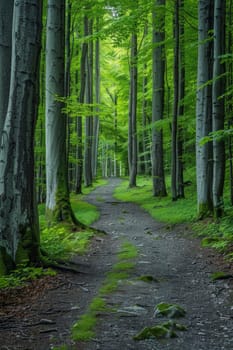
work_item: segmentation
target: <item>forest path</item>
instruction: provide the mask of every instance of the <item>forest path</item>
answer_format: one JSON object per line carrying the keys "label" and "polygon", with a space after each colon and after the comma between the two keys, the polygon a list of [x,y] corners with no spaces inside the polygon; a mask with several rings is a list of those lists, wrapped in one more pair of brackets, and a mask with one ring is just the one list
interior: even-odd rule
{"label": "forest path", "polygon": [[[22,295],[16,290],[17,299],[12,296],[12,301],[9,307],[0,302],[0,350],[47,350],[63,344],[65,350],[155,350],[233,350],[233,311],[232,280],[211,281],[210,273],[231,268],[226,264],[222,263],[221,259],[210,250],[200,248],[199,240],[192,238],[186,226],[182,225],[170,229],[165,225],[154,221],[149,214],[135,204],[121,202],[113,198],[114,188],[120,183],[120,179],[110,179],[108,185],[96,189],[86,197],[89,202],[97,206],[100,211],[100,218],[93,227],[106,231],[107,235],[94,237],[90,251],[84,256],[77,256],[75,259],[83,273],[77,274],[69,272],[60,273],[56,278],[43,279],[37,282]],[[184,332],[178,331],[178,338],[160,340],[152,339],[136,341],[132,338],[145,327],[156,325],[169,319],[154,317],[155,305],[164,302],[181,305],[185,310],[187,315],[176,321],[187,326],[188,330]],[[93,299],[100,295],[114,311],[98,312],[95,338],[88,342],[79,342],[74,345],[70,332],[73,324],[86,312]],[[118,252],[122,250],[123,242],[129,242],[138,249],[137,257],[128,261],[135,263],[135,267],[128,272],[128,277],[119,282],[116,290],[108,294],[100,294],[100,290],[106,282],[106,273],[113,271],[115,265],[119,260]],[[138,279],[142,276],[153,276],[154,280],[149,283]]]}
{"label": "forest path", "polygon": [[[148,213],[143,210],[137,205],[130,203],[122,203],[112,198],[112,194],[116,185],[120,183],[118,179],[111,179],[108,186],[98,188],[88,196],[88,201],[99,208],[101,216],[95,227],[107,231],[110,237],[112,249],[116,252],[120,249],[122,242],[128,241],[138,248],[139,254],[135,261],[135,268],[131,271],[128,279],[119,284],[117,291],[106,296],[107,304],[116,309],[116,313],[106,313],[99,320],[95,340],[77,348],[88,350],[129,350],[158,350],[162,349],[179,350],[233,350],[233,300],[229,290],[229,283],[223,280],[213,283],[210,278],[210,273],[218,271],[220,267],[214,264],[215,258],[214,253],[209,250],[200,248],[200,242],[190,237],[186,231],[185,226],[181,225],[174,230],[168,231],[164,224],[155,222]],[[136,342],[133,337],[146,326],[153,326],[167,320],[154,317],[155,305],[162,302],[177,304],[183,307],[187,311],[186,316],[177,321],[189,327],[187,332],[179,332],[179,337],[162,341],[151,339]],[[141,276],[153,276],[156,281],[149,283],[137,279]],[[106,263],[110,262],[108,249],[101,252],[106,255]]]}

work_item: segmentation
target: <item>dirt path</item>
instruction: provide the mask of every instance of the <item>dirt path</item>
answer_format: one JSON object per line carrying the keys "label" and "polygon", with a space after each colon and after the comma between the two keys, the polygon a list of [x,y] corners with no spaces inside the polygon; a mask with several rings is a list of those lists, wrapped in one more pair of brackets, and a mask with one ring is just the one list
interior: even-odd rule
{"label": "dirt path", "polygon": [[[107,232],[107,237],[97,237],[89,254],[84,257],[75,258],[84,274],[77,275],[72,273],[60,274],[56,280],[46,281],[46,288],[41,288],[41,297],[33,297],[33,291],[29,291],[26,296],[15,302],[14,313],[11,308],[7,314],[4,307],[0,307],[0,349],[48,350],[55,345],[66,344],[68,349],[89,350],[164,350],[233,350],[233,311],[232,280],[220,280],[213,283],[210,279],[210,274],[223,269],[227,271],[230,267],[222,264],[221,259],[212,252],[200,248],[198,240],[191,238],[183,225],[170,232],[163,224],[156,223],[150,216],[136,205],[117,201],[112,197],[112,193],[119,180],[111,179],[108,186],[94,190],[88,197],[88,201],[98,206],[101,213],[100,219],[94,226]],[[139,253],[135,261],[135,267],[131,270],[127,279],[120,282],[116,291],[105,296],[106,302],[116,311],[99,314],[95,338],[90,342],[73,345],[70,339],[70,330],[73,323],[85,312],[93,297],[97,295],[106,275],[117,261],[117,253],[125,240],[137,247]],[[187,332],[178,332],[179,337],[160,341],[153,339],[136,341],[132,338],[144,327],[153,326],[167,320],[167,318],[155,318],[155,305],[164,302],[181,305],[186,311],[186,315],[178,321],[188,327]],[[145,275],[155,277],[151,283],[141,281],[137,278]],[[30,305],[24,301],[29,299]]]}

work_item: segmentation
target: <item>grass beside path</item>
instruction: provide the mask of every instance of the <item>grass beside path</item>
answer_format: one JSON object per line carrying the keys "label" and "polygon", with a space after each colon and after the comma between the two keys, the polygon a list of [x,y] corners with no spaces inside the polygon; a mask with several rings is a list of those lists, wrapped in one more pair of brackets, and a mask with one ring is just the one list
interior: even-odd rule
{"label": "grass beside path", "polygon": [[226,208],[225,215],[221,220],[216,221],[212,218],[201,221],[197,221],[196,202],[196,194],[195,183],[185,188],[185,199],[180,199],[173,202],[171,196],[157,198],[153,196],[152,187],[152,182],[151,178],[139,177],[137,179],[138,186],[135,188],[128,188],[128,180],[122,182],[116,190],[114,196],[118,199],[127,202],[135,202],[148,211],[153,218],[158,221],[173,225],[184,223],[191,224],[191,227],[194,233],[202,239],[202,246],[216,249],[225,256],[228,260],[233,261],[233,211],[232,207]]}
{"label": "grass beside path", "polygon": [[135,188],[128,188],[128,181],[123,181],[115,191],[114,197],[120,200],[127,202],[127,201],[136,203],[143,207],[145,210],[149,212],[152,217],[158,221],[167,223],[174,224],[193,221],[196,215],[196,198],[193,194],[192,188],[187,188],[187,192],[186,199],[181,199],[177,201],[173,202],[170,196],[159,198],[153,197],[152,187],[152,183],[151,178],[138,177],[138,186]]}

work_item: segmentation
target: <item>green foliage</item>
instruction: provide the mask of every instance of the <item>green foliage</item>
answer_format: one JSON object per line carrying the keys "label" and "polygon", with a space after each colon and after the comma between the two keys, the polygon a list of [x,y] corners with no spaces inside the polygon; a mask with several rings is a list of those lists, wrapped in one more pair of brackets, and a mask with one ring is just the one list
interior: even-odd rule
{"label": "green foliage", "polygon": [[46,228],[41,232],[41,247],[47,252],[51,259],[55,260],[59,258],[65,259],[72,255],[76,253],[83,254],[86,250],[88,246],[90,240],[94,234],[92,231],[72,231],[72,227],[68,225],[67,226],[61,225],[58,225]]}
{"label": "green foliage", "polygon": [[223,253],[223,252],[227,254],[230,260],[232,252],[233,234],[233,218],[230,211],[229,213],[218,221],[214,221],[198,222],[193,225],[194,230],[198,236],[203,238],[202,241],[202,246],[214,248]]}
{"label": "green foliage", "polygon": [[17,269],[13,271],[10,275],[1,276],[0,279],[0,288],[11,288],[22,285],[27,282],[30,281],[40,278],[44,276],[55,276],[56,272],[51,269],[45,269],[41,268],[29,267],[22,266]]}

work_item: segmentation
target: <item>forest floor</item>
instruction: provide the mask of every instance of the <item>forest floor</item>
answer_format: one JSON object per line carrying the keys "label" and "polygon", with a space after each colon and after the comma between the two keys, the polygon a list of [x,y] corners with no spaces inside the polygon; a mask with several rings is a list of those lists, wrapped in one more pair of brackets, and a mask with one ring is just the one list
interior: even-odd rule
{"label": "forest floor", "polygon": [[[233,274],[232,266],[214,251],[200,247],[200,241],[192,236],[188,225],[179,225],[172,227],[156,222],[138,205],[120,202],[112,197],[114,189],[119,183],[119,179],[111,179],[108,185],[97,189],[87,196],[87,200],[98,207],[100,211],[100,219],[94,224],[95,228],[106,231],[106,235],[95,236],[89,251],[86,255],[74,257],[81,273],[61,272],[55,277],[44,277],[25,287],[20,287],[14,290],[0,293],[0,349],[5,350],[17,349],[30,350],[67,349],[90,350],[164,350],[233,350],[233,279],[221,279],[213,282],[210,277],[213,272],[222,271]],[[178,337],[165,339],[151,338],[137,341],[132,338],[145,327],[155,326],[167,321],[171,316],[158,317],[155,312],[156,305],[162,302],[180,305],[186,312],[183,318],[173,320],[188,327],[186,331],[176,331]],[[86,313],[93,299],[101,295],[108,308],[97,313],[97,324],[95,328],[95,334],[89,342],[73,342],[71,335],[72,325],[79,320],[80,316]],[[116,264],[124,260],[124,248],[130,244],[138,250],[137,256],[126,257],[133,266],[121,265],[127,276],[117,281],[117,288],[110,293],[105,290],[107,273],[116,271]],[[144,276],[149,276],[148,281]],[[119,250],[123,255],[119,255]]]}

